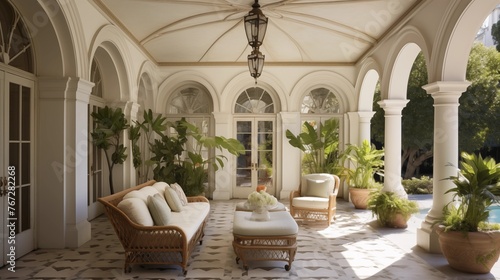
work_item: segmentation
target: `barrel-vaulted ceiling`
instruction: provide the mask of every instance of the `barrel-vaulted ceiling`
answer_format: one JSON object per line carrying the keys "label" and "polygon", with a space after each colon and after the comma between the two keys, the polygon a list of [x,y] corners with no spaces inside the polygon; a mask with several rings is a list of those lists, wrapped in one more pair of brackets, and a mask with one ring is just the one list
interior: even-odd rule
{"label": "barrel-vaulted ceiling", "polygon": [[[420,0],[260,0],[261,11],[269,18],[268,29],[260,50],[265,56],[266,63],[300,62],[311,63],[352,63],[357,61],[395,28],[399,27],[412,12],[424,1]],[[129,34],[158,64],[209,62],[246,62],[251,49],[247,42],[244,29],[243,18],[251,9],[254,0],[93,0],[97,5],[112,20]]]}

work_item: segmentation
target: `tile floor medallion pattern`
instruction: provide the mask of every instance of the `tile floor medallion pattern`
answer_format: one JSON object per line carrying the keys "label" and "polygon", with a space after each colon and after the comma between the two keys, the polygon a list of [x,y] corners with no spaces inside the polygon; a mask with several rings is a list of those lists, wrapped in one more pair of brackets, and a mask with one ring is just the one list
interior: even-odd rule
{"label": "tile floor medallion pattern", "polygon": [[496,265],[490,274],[476,275],[460,273],[448,267],[446,261],[440,254],[428,254],[415,245],[416,240],[415,231],[422,221],[412,218],[407,229],[387,229],[379,228],[368,210],[357,210],[348,202],[339,199],[337,214],[337,220],[328,227],[315,223],[299,221],[298,250],[290,271],[284,269],[285,262],[251,262],[249,271],[242,269],[241,264],[236,264],[232,244],[232,222],[235,205],[241,200],[230,201],[211,201],[211,212],[202,245],[196,247],[189,261],[188,274],[184,277],[180,268],[175,266],[147,266],[133,265],[131,273],[123,274],[124,257],[121,245],[106,217],[101,216],[92,221],[92,240],[76,249],[39,249],[21,258],[16,261],[16,272],[11,272],[4,267],[0,269],[0,279],[408,279],[423,280],[446,279],[500,279],[500,264]]}

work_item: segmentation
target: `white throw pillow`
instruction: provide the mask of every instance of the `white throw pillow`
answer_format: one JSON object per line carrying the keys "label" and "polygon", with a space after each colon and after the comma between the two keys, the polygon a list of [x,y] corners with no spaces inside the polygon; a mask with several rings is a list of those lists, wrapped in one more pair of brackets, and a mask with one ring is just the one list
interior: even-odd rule
{"label": "white throw pillow", "polygon": [[156,182],[151,186],[154,187],[163,197],[165,189],[165,188],[170,186],[165,182]]}
{"label": "white throw pillow", "polygon": [[159,194],[155,194],[154,196],[149,196],[147,205],[155,225],[160,226],[164,226],[169,224],[171,214],[171,210],[164,198],[164,197]]}
{"label": "white throw pillow", "polygon": [[311,196],[327,198],[329,197],[329,187],[330,181],[321,179],[322,180],[307,179],[307,190],[304,196]]}
{"label": "white throw pillow", "polygon": [[170,188],[165,188],[165,193],[164,195],[167,202],[172,211],[177,212],[181,212],[183,208],[182,202],[180,200],[175,190],[169,187]]}
{"label": "white throw pillow", "polygon": [[129,219],[138,224],[144,226],[151,226],[154,224],[151,215],[145,202],[141,198],[131,197],[133,198],[128,198],[121,201],[117,206],[121,210],[129,217]]}
{"label": "white throw pillow", "polygon": [[183,206],[187,205],[188,203],[187,197],[186,196],[182,188],[178,183],[173,183],[175,184],[171,184],[170,187],[175,190]]}

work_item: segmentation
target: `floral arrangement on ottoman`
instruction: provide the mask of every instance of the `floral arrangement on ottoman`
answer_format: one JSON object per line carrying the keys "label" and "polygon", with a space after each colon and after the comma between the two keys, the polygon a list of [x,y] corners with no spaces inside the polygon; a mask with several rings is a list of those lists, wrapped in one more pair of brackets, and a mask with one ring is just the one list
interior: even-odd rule
{"label": "floral arrangement on ottoman", "polygon": [[276,198],[268,193],[264,189],[259,191],[255,191],[251,193],[248,197],[247,202],[246,202],[249,209],[253,209],[251,219],[259,221],[262,220],[269,220],[270,218],[269,212],[269,208],[278,204],[278,202]]}

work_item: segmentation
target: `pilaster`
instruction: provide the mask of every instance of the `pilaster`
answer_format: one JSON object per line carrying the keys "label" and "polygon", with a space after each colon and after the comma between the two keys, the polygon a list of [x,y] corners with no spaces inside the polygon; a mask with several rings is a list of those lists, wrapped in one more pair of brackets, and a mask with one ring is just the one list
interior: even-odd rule
{"label": "pilaster", "polygon": [[279,196],[280,199],[288,200],[291,192],[299,189],[301,174],[301,151],[288,143],[288,139],[285,132],[289,130],[296,135],[296,134],[300,133],[301,125],[300,116],[300,112],[280,112],[277,116],[281,118],[281,128],[276,129],[283,131],[281,140],[282,151],[279,157],[282,163],[282,187]]}
{"label": "pilaster", "polygon": [[[232,195],[232,188],[235,184],[233,176],[233,170],[235,170],[235,161],[232,155],[226,151],[221,151],[217,150],[216,153],[224,155],[229,161],[225,163],[224,168],[217,170],[215,176],[215,189],[213,193],[213,200],[227,200],[231,199]],[[230,113],[213,113],[215,122],[215,135],[227,137],[231,137],[231,131],[232,117]]]}

